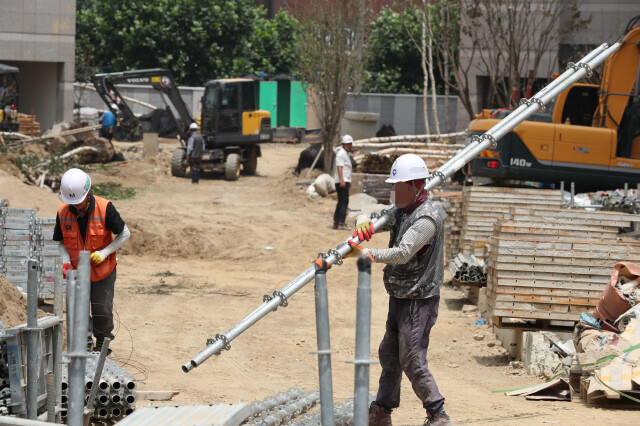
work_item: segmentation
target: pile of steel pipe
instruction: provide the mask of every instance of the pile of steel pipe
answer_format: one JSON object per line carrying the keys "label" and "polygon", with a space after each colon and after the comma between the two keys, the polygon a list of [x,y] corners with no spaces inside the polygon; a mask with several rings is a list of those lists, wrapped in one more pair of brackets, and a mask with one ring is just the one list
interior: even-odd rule
{"label": "pile of steel pipe", "polygon": [[[86,408],[93,409],[92,418],[98,420],[105,420],[116,421],[133,412],[136,408],[137,394],[137,379],[131,374],[111,360],[106,357],[99,383],[94,383],[94,379],[98,356],[98,352],[94,352],[92,357],[87,358],[84,379],[84,391],[85,405],[88,400],[91,388],[98,385],[98,389],[93,406]],[[68,371],[65,364],[62,374],[63,378],[62,385],[62,418],[66,419],[68,409],[69,393]]]}
{"label": "pile of steel pipe", "polygon": [[[354,418],[354,399],[350,398],[341,403],[334,403],[334,424],[337,426],[345,426]],[[314,413],[307,413],[299,417],[288,423],[300,426],[316,426],[321,424],[321,416],[319,412]],[[375,400],[375,395],[369,393],[368,401],[368,405]]]}
{"label": "pile of steel pipe", "polygon": [[463,283],[468,282],[472,282],[487,283],[487,264],[473,255],[468,255],[460,253],[450,262],[450,268],[453,278]]}
{"label": "pile of steel pipe", "polygon": [[250,425],[273,425],[290,424],[295,419],[304,414],[317,405],[320,399],[320,394],[316,391],[311,391],[305,392],[297,388],[291,388],[284,392],[280,392],[272,397],[268,397],[261,401],[255,401],[250,405],[252,412],[252,416],[247,419],[243,424]]}

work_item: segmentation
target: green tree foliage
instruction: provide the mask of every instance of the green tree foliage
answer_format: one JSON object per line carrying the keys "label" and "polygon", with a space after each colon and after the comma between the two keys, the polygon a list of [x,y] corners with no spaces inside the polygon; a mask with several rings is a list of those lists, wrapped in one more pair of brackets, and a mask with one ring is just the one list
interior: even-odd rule
{"label": "green tree foliage", "polygon": [[291,73],[292,60],[281,53],[292,50],[297,27],[295,19],[285,14],[279,14],[277,19],[268,22],[264,17],[265,11],[250,0],[77,0],[76,55],[83,60],[78,63],[88,63],[103,72],[110,72],[159,67],[171,69],[178,83],[186,85],[201,85],[209,79],[236,76],[263,70],[267,73]]}
{"label": "green tree foliage", "polygon": [[422,88],[423,74],[420,65],[421,55],[412,40],[419,40],[421,31],[420,22],[416,9],[412,8],[400,13],[396,12],[389,8],[383,8],[378,16],[370,25],[369,41],[371,50],[367,68],[363,92],[378,93],[409,93],[414,94],[421,93]]}

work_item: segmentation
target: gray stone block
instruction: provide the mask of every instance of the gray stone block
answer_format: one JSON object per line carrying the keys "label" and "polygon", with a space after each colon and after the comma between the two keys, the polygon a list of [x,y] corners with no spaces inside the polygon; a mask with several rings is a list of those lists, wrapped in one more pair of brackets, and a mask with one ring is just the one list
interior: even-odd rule
{"label": "gray stone block", "polygon": [[23,48],[22,36],[21,34],[13,33],[0,33],[0,52],[2,52],[2,56],[3,60],[18,60],[18,61],[22,59],[22,46]]}
{"label": "gray stone block", "polygon": [[22,15],[19,13],[7,12],[9,13],[0,13],[0,31],[8,33],[11,32],[19,33],[22,29]]}
{"label": "gray stone block", "polygon": [[35,61],[36,59],[35,55],[36,47],[36,38],[35,34],[23,34],[22,60],[29,61]]}
{"label": "gray stone block", "polygon": [[59,34],[60,24],[59,14],[52,14],[38,13],[36,16],[36,22],[35,27],[33,32],[37,34],[50,35],[55,35]]}
{"label": "gray stone block", "polygon": [[[22,12],[26,14],[35,14],[39,11],[37,6],[38,0],[24,0],[15,3],[22,3]],[[12,2],[16,1],[10,0],[8,1]]]}
{"label": "gray stone block", "polygon": [[35,57],[38,61],[45,62],[57,62],[59,58],[59,47],[58,42],[60,37],[56,35],[41,34],[37,34],[35,38]]}
{"label": "gray stone block", "polygon": [[59,48],[57,62],[66,62],[64,63],[74,62],[75,58],[75,40],[73,36],[59,35],[58,48]]}
{"label": "gray stone block", "polygon": [[26,12],[22,14],[21,31],[25,34],[32,34],[36,32],[36,22],[37,12]]}
{"label": "gray stone block", "polygon": [[23,12],[23,3],[22,1],[10,0],[0,0],[0,10],[10,15],[14,12],[19,13]]}
{"label": "gray stone block", "polygon": [[63,15],[73,16],[75,19],[76,13],[76,1],[74,0],[60,0],[60,14]]}
{"label": "gray stone block", "polygon": [[58,15],[60,11],[60,0],[37,0],[36,6],[39,14],[43,14]]}

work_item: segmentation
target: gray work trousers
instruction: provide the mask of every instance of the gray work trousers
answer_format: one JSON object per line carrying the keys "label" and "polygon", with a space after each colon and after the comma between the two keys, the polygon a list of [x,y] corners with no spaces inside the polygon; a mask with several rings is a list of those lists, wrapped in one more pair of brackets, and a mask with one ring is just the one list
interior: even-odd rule
{"label": "gray work trousers", "polygon": [[390,296],[389,303],[389,310],[386,325],[386,331],[379,348],[379,358],[382,369],[376,401],[377,405],[389,409],[397,408],[400,403],[400,392],[402,375],[403,371],[411,382],[414,391],[422,402],[425,409],[430,412],[437,412],[444,405],[444,398],[440,393],[434,378],[428,368],[427,353],[430,332],[437,319],[440,295],[425,299],[401,299]]}
{"label": "gray work trousers", "polygon": [[89,319],[88,334],[88,342],[92,342],[92,335],[98,338],[108,337],[112,340],[115,338],[112,332],[114,328],[113,313],[113,307],[114,289],[116,278],[116,268],[106,277],[102,280],[91,283],[90,301],[91,305],[91,314]]}

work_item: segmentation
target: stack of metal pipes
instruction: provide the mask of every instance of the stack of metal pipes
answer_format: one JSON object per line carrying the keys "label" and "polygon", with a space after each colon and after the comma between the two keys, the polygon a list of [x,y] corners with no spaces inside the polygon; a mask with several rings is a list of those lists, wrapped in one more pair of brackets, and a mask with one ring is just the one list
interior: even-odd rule
{"label": "stack of metal pipes", "polygon": [[[92,418],[98,420],[118,420],[134,411],[136,407],[137,395],[137,379],[124,369],[108,358],[106,358],[99,383],[94,383],[95,372],[99,353],[93,352],[97,356],[88,358],[86,364],[84,384],[85,388],[85,405],[89,397],[89,393],[93,386],[99,386],[93,407],[87,407],[89,411],[93,409]],[[69,383],[67,366],[64,364],[62,375],[62,406],[61,417],[66,420],[68,409],[68,391]]]}
{"label": "stack of metal pipes", "polygon": [[291,421],[301,415],[305,413],[318,404],[320,397],[319,391],[311,391],[305,392],[298,388],[291,388],[284,392],[280,392],[272,397],[267,397],[263,400],[259,401],[254,401],[251,405],[252,415],[246,420],[244,424],[249,425],[277,425],[284,424]]}
{"label": "stack of metal pipes", "polygon": [[450,264],[451,273],[454,279],[463,283],[472,282],[487,283],[487,267],[485,262],[477,258],[476,256],[459,253]]}

